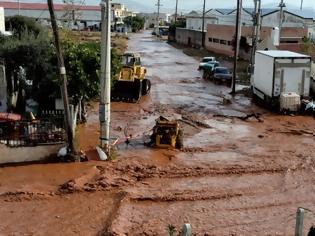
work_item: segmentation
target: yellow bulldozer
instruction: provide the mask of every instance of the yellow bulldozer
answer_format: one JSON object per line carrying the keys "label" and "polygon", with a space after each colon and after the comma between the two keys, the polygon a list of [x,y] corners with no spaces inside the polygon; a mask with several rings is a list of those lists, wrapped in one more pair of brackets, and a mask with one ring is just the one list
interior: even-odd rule
{"label": "yellow bulldozer", "polygon": [[180,126],[179,122],[175,120],[169,120],[166,118],[162,116],[160,116],[156,121],[156,123],[153,129],[153,132],[151,136],[151,145],[157,148],[174,148],[179,149],[183,148],[183,131]]}
{"label": "yellow bulldozer", "polygon": [[139,101],[140,97],[149,93],[151,88],[151,84],[150,80],[146,79],[146,68],[141,66],[141,61],[140,54],[128,52],[122,55],[122,68],[120,74],[114,82],[111,97],[112,101],[135,102]]}

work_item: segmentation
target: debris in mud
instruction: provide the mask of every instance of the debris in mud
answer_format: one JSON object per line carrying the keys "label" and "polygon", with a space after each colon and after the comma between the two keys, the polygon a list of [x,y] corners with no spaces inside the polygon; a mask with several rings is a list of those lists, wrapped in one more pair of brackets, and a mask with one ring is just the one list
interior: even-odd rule
{"label": "debris in mud", "polygon": [[247,114],[242,115],[244,114],[237,116],[239,115],[221,115],[215,114],[217,115],[213,115],[213,117],[218,117],[231,118],[235,118],[240,119],[244,121],[251,119],[249,118],[254,118],[259,122],[264,122],[262,118],[261,119],[262,114],[258,113],[254,113],[253,114],[249,114],[245,115]]}
{"label": "debris in mud", "polygon": [[181,121],[182,121],[196,128],[200,127],[202,128],[206,128],[208,129],[213,128],[211,126],[204,122],[200,120],[201,119],[195,116],[183,115]]}
{"label": "debris in mud", "polygon": [[59,192],[62,193],[74,193],[74,192],[79,190],[76,188],[76,184],[75,180],[69,180],[69,181],[61,185],[60,184]]}
{"label": "debris in mud", "polygon": [[223,98],[223,105],[228,105],[232,104],[232,96],[230,95],[225,95]]}
{"label": "debris in mud", "polygon": [[44,193],[40,192],[30,192],[22,191],[18,191],[16,192],[6,192],[0,195],[4,200],[6,202],[17,202],[24,201],[37,200],[41,200],[46,198],[48,196]]}
{"label": "debris in mud", "polygon": [[295,129],[291,129],[287,130],[283,130],[278,132],[281,133],[286,134],[297,135],[302,135],[311,136],[315,136],[315,132],[309,130]]}
{"label": "debris in mud", "polygon": [[187,79],[183,79],[179,81],[179,83],[188,84],[192,84],[197,82]]}

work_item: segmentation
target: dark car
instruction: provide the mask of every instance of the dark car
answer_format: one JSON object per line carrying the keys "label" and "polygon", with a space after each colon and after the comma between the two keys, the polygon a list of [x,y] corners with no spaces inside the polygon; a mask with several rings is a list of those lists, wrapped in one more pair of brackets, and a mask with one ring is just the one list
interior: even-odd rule
{"label": "dark car", "polygon": [[232,74],[229,70],[228,68],[224,67],[216,67],[213,72],[212,78],[216,84],[218,81],[218,83],[223,82],[230,86],[232,82]]}

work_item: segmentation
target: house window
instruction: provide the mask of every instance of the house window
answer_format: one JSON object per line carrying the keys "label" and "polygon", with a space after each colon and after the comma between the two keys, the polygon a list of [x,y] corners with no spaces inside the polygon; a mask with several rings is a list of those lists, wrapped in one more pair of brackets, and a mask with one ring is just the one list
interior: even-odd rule
{"label": "house window", "polygon": [[226,45],[227,43],[227,41],[225,40],[220,40],[220,44]]}
{"label": "house window", "polygon": [[213,42],[213,38],[209,38],[208,40],[209,42]]}
{"label": "house window", "polygon": [[227,45],[231,46],[232,44],[232,42],[231,41],[227,41]]}
{"label": "house window", "polygon": [[220,43],[220,40],[219,39],[213,38],[213,42],[216,43]]}

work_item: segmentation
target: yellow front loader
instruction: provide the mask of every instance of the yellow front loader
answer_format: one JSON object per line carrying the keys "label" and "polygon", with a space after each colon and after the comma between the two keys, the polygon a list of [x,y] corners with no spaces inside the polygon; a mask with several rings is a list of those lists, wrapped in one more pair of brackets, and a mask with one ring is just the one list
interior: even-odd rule
{"label": "yellow front loader", "polygon": [[113,86],[111,99],[113,101],[136,102],[144,95],[148,94],[151,88],[150,80],[146,79],[146,68],[141,66],[141,61],[139,53],[125,53],[122,57],[122,66],[123,66],[119,75],[115,81]]}

